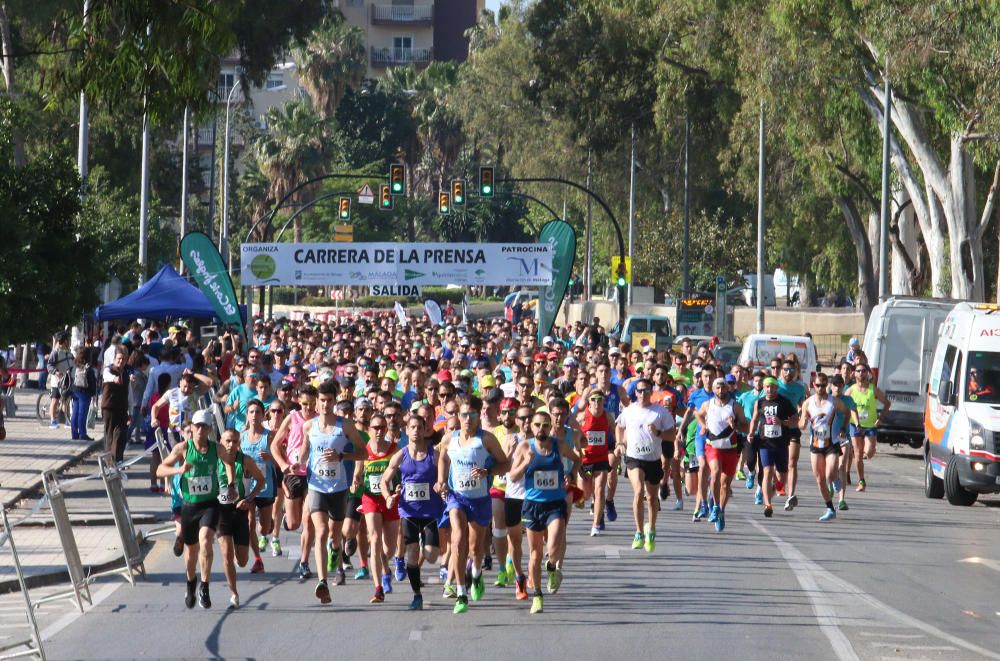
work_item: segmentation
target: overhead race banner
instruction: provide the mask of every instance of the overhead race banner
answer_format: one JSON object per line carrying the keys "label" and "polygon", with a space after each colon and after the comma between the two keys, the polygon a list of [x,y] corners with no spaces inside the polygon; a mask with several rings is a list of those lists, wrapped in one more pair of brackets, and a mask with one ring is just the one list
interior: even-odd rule
{"label": "overhead race banner", "polygon": [[552,282],[552,250],[548,244],[531,243],[340,243],[290,244],[286,243],[252,243],[241,245],[241,283],[246,286],[275,285],[317,286],[322,285],[448,285],[542,286]]}
{"label": "overhead race banner", "polygon": [[373,285],[369,287],[371,296],[388,297],[397,298],[402,297],[423,298],[423,294],[422,287],[418,285],[403,285],[394,284],[390,285]]}
{"label": "overhead race banner", "polygon": [[189,232],[181,240],[181,257],[189,272],[215,309],[217,315],[222,322],[236,327],[242,337],[246,340],[245,330],[233,284],[220,253],[208,236],[201,232]]}
{"label": "overhead race banner", "polygon": [[563,220],[552,220],[544,225],[539,234],[539,245],[550,245],[552,250],[553,276],[551,284],[543,286],[539,289],[538,308],[538,341],[540,345],[544,336],[549,335],[554,324],[556,315],[565,295],[572,272],[576,248],[576,235],[571,225]]}

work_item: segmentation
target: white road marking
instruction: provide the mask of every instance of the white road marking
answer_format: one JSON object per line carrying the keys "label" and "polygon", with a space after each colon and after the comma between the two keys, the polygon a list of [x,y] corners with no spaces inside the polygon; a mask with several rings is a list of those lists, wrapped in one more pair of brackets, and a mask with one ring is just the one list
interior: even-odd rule
{"label": "white road marking", "polygon": [[970,557],[957,561],[961,563],[978,564],[1000,572],[1000,561],[993,560],[979,557]]}
{"label": "white road marking", "polygon": [[836,576],[810,560],[789,543],[785,542],[768,531],[756,521],[748,518],[747,521],[774,541],[787,560],[786,549],[805,562],[796,563],[799,567],[788,562],[802,584],[801,574],[808,574],[811,581],[813,576],[822,576],[825,581],[832,583],[842,592],[850,596],[863,600],[876,610],[895,619],[905,625],[946,641],[986,658],[1000,660],[1000,653],[976,645],[898,610],[870,595],[854,585]]}
{"label": "white road marking", "polygon": [[885,638],[910,639],[925,638],[926,636],[919,634],[895,634],[875,632],[861,632],[861,636],[867,636]]}
{"label": "white road marking", "polygon": [[409,641],[422,641],[422,631],[418,630],[411,630],[409,637]]}
{"label": "white road marking", "polygon": [[860,661],[860,658],[847,638],[836,624],[836,612],[832,601],[816,582],[817,570],[824,571],[813,563],[792,545],[773,535],[755,520],[748,519],[752,525],[769,537],[773,541],[792,570],[803,589],[807,592],[820,629],[828,639],[837,658],[843,661],[854,660]]}
{"label": "white road marking", "polygon": [[613,546],[592,546],[590,547],[584,547],[584,550],[595,552],[603,552],[607,559],[620,559],[620,548]]}
{"label": "white road marking", "polygon": [[[51,639],[57,634],[71,624],[82,615],[85,614],[74,609],[44,629],[41,633],[43,642]],[[115,581],[103,587],[92,595],[92,603],[89,607],[85,607],[85,612],[91,611],[116,591],[120,587],[126,583],[119,581]]]}
{"label": "white road marking", "polygon": [[934,646],[908,645],[896,643],[872,643],[872,646],[878,648],[894,648],[894,651],[903,650],[945,651],[958,651],[954,646]]}

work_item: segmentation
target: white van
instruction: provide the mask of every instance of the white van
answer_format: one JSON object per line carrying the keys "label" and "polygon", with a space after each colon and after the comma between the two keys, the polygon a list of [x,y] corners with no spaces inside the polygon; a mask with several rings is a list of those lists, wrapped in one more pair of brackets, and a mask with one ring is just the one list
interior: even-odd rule
{"label": "white van", "polygon": [[924,414],[924,449],[925,493],[930,499],[945,496],[952,505],[972,505],[981,493],[1000,493],[1000,305],[959,303],[952,310],[941,327],[940,336],[933,358]]}
{"label": "white van", "polygon": [[745,339],[739,358],[739,364],[744,365],[750,363],[752,371],[769,368],[771,359],[780,354],[786,358],[792,352],[798,358],[801,368],[800,381],[806,386],[807,394],[810,390],[809,385],[817,370],[817,354],[815,346],[811,338],[805,336],[752,334]]}
{"label": "white van", "polygon": [[873,309],[865,330],[863,349],[877,384],[892,404],[890,410],[883,418],[879,430],[879,439],[895,442],[906,442],[916,449],[922,446],[924,398],[929,377],[931,361],[938,339],[940,326],[955,305],[956,301],[907,297],[892,297],[879,304]]}

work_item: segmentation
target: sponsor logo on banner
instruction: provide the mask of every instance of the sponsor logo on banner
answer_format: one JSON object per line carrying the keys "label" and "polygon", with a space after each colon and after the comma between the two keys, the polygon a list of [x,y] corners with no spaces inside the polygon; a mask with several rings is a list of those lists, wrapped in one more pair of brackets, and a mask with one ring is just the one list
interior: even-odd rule
{"label": "sponsor logo on banner", "polygon": [[404,270],[406,280],[410,280],[422,277],[426,276],[424,273],[416,271],[409,269]]}

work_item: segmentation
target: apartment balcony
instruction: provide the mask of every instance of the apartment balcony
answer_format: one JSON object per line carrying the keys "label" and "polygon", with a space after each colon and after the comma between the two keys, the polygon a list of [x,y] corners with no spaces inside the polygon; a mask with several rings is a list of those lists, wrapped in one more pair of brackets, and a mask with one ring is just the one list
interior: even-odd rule
{"label": "apartment balcony", "polygon": [[426,66],[433,59],[433,49],[427,48],[395,48],[389,47],[381,48],[371,47],[370,56],[370,65],[374,68],[381,68],[413,64],[417,66]]}
{"label": "apartment balcony", "polygon": [[425,26],[429,27],[433,25],[434,13],[434,4],[414,5],[394,5],[372,4],[371,9],[371,24],[376,25],[399,26]]}

